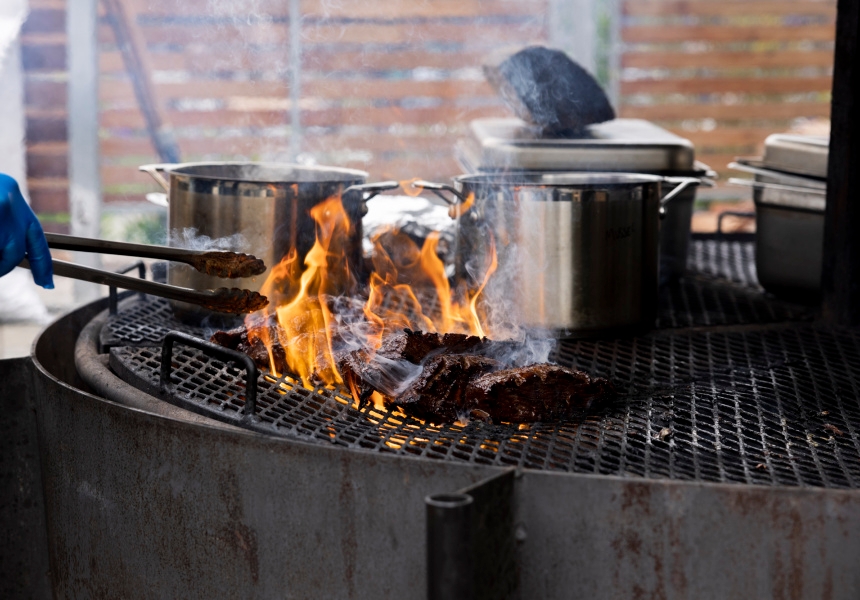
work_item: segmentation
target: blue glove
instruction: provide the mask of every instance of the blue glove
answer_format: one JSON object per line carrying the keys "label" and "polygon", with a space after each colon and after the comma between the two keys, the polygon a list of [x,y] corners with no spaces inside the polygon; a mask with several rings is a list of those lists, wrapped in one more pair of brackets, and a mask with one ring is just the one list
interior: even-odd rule
{"label": "blue glove", "polygon": [[36,284],[48,289],[53,289],[53,272],[50,252],[41,225],[21,194],[17,182],[7,175],[0,173],[0,277],[4,276],[20,263],[25,256],[29,261],[33,277]]}

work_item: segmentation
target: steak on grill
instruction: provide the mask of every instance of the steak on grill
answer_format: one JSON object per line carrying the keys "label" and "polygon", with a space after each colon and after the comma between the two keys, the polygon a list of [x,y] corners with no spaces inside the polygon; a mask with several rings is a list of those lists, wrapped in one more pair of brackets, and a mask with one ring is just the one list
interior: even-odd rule
{"label": "steak on grill", "polygon": [[515,422],[554,421],[572,417],[589,409],[594,402],[613,396],[615,391],[608,379],[592,378],[586,373],[551,364],[537,364],[524,367],[506,369],[482,375],[472,380],[465,391],[469,411],[481,411],[491,416],[495,420]]}
{"label": "steak on grill", "polygon": [[[492,357],[512,344],[459,334],[441,334],[418,332],[407,330],[387,337],[375,355],[359,350],[342,355],[337,364],[353,394],[362,403],[375,391],[380,392],[389,404],[401,407],[407,414],[436,423],[451,422],[464,417],[506,422],[552,421],[577,417],[594,404],[614,396],[614,388],[608,380],[591,377],[586,373],[548,364],[538,364],[502,369],[501,363]],[[388,387],[375,384],[383,377],[380,371],[402,362],[420,365],[421,370],[405,389],[393,391]]]}
{"label": "steak on grill", "polygon": [[474,378],[498,368],[499,363],[492,359],[478,355],[464,354],[439,354],[431,358],[424,364],[420,374],[404,392],[391,399],[391,403],[402,408],[405,412],[419,418],[433,422],[453,422],[470,413],[467,389]]}
{"label": "steak on grill", "polygon": [[[264,342],[259,336],[253,335],[249,336],[247,327],[243,325],[227,331],[217,331],[210,336],[210,341],[224,347],[242,352],[250,356],[258,368],[269,370],[272,366],[269,353]],[[260,321],[259,326],[266,329],[272,348],[272,354],[271,358],[274,362],[274,366],[278,373],[283,373],[287,371],[286,352],[280,342],[279,331],[279,326],[275,315],[271,315],[265,321]]]}
{"label": "steak on grill", "polygon": [[[407,414],[435,423],[448,423],[468,417],[499,422],[518,422],[553,421],[574,418],[594,405],[614,396],[614,388],[607,379],[589,377],[586,373],[551,364],[536,364],[507,368],[494,357],[513,347],[512,343],[495,341],[463,334],[443,334],[419,332],[407,329],[386,337],[377,352],[361,349],[337,353],[337,369],[359,405],[367,402],[373,392],[381,393],[387,404],[400,407]],[[259,337],[250,335],[244,326],[232,330],[215,332],[210,341],[247,353],[261,369],[270,369],[269,354]],[[286,354],[279,341],[277,319],[271,318],[261,324],[268,329],[276,370],[287,373]]]}

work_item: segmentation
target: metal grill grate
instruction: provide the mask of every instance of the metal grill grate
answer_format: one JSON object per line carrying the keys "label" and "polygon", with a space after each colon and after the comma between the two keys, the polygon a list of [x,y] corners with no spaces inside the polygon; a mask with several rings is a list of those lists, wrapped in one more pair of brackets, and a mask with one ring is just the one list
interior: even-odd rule
{"label": "metal grill grate", "polygon": [[[755,282],[751,243],[696,240],[691,251],[692,276],[664,291],[660,329],[647,336],[623,340],[563,341],[556,347],[556,362],[613,380],[620,392],[618,401],[578,423],[515,425],[428,425],[397,412],[355,407],[344,389],[304,389],[291,379],[260,375],[256,421],[242,420],[243,394],[242,373],[221,361],[204,356],[200,351],[180,347],[174,352],[174,390],[165,395],[158,390],[160,349],[127,345],[111,349],[111,367],[129,382],[186,408],[260,431],[353,448],[476,463],[595,474],[754,484],[860,488],[860,342],[857,331],[833,331],[808,324],[809,311],[765,297]],[[117,339],[136,328],[138,318],[149,327],[135,342],[157,344],[173,323],[166,302],[147,302],[115,317],[109,331]],[[204,338],[202,330],[184,329]]]}
{"label": "metal grill grate", "polygon": [[110,316],[100,332],[100,343],[102,348],[109,348],[122,345],[143,346],[152,346],[161,344],[169,331],[179,331],[197,336],[203,336],[205,331],[201,328],[185,324],[176,319],[167,300],[159,299],[150,299],[143,302],[136,302],[124,305],[123,310],[114,315]]}
{"label": "metal grill grate", "polygon": [[[558,349],[558,362],[613,379],[622,395],[616,403],[576,424],[490,425],[481,424],[431,426],[398,412],[353,408],[347,390],[321,388],[307,391],[290,379],[260,375],[256,430],[323,441],[347,447],[478,463],[598,474],[722,482],[853,488],[860,486],[860,340],[855,332],[834,332],[806,325],[765,331],[654,336],[621,341],[563,342]],[[188,348],[174,356],[177,386],[171,400],[201,412],[239,422],[243,405],[241,372]],[[160,355],[154,348],[113,348],[111,364],[125,370],[156,395]]]}

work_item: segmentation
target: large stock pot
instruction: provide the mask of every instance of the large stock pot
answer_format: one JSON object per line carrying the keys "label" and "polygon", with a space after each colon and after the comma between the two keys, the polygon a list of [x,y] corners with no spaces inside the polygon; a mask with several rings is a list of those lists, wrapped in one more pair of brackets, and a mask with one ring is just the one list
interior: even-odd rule
{"label": "large stock pot", "polygon": [[[168,284],[194,289],[209,289],[226,286],[259,290],[274,266],[295,246],[301,260],[315,243],[315,224],[309,213],[312,208],[329,197],[340,196],[351,223],[348,257],[352,265],[361,265],[361,218],[365,210],[364,201],[381,191],[398,187],[396,182],[365,184],[368,174],[359,170],[274,163],[232,162],[145,165],[139,168],[151,175],[167,191],[169,245],[186,245],[207,240],[228,240],[236,246],[219,249],[250,253],[264,260],[268,270],[257,277],[227,281],[203,274],[184,264],[169,264]],[[209,311],[183,303],[173,303],[178,315],[192,320],[210,315]]]}
{"label": "large stock pot", "polygon": [[[460,220],[455,252],[455,273],[475,287],[488,271],[493,250],[498,255],[496,273],[488,279],[485,290],[489,306],[504,306],[510,317],[528,326],[554,330],[559,336],[588,337],[638,331],[653,327],[657,315],[659,267],[659,232],[662,207],[690,186],[700,183],[697,178],[668,178],[659,176],[621,173],[523,173],[463,175],[454,179],[454,186],[415,182],[453,204],[452,212]],[[675,186],[664,196],[661,186],[665,182]]]}

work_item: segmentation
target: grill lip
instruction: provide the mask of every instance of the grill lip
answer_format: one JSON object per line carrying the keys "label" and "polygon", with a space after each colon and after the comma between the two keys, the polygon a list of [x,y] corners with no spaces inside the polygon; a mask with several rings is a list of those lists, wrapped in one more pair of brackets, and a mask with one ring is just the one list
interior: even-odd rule
{"label": "grill lip", "polygon": [[[174,371],[184,375],[167,394],[158,387],[159,351],[147,337],[161,333],[148,323],[169,324],[169,309],[154,302],[132,304],[102,327],[101,341],[110,348],[110,366],[121,378],[152,395],[195,412],[263,433],[351,449],[454,462],[572,473],[752,485],[855,489],[860,486],[860,339],[854,330],[831,330],[811,323],[809,310],[765,298],[754,280],[751,245],[739,241],[695,240],[690,262],[698,271],[664,294],[664,298],[722,299],[733,304],[698,303],[703,311],[678,311],[672,303],[662,314],[693,326],[665,327],[640,337],[617,340],[560,341],[553,358],[561,364],[611,379],[622,393],[617,403],[587,417],[580,423],[513,425],[426,425],[403,414],[366,407],[356,410],[346,389],[318,388],[311,393],[287,378],[259,375],[258,415],[252,419],[242,419],[242,371],[187,347],[176,350]],[[138,310],[150,312],[138,338],[117,344],[124,320]]]}

